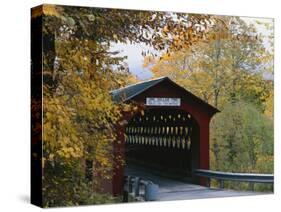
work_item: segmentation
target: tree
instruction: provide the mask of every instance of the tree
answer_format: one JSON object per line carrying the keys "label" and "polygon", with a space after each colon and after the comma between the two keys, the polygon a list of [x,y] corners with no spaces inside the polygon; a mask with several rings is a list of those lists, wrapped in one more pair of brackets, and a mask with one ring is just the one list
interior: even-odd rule
{"label": "tree", "polygon": [[230,100],[241,99],[245,99],[250,96],[244,93],[252,93],[252,95],[259,99],[261,104],[264,104],[264,96],[267,96],[270,89],[270,84],[264,81],[263,75],[270,67],[268,64],[271,60],[269,56],[270,54],[265,48],[261,38],[256,31],[255,26],[250,24],[246,24],[244,21],[237,17],[221,17],[223,23],[219,22],[213,26],[213,29],[208,32],[209,40],[198,42],[189,48],[182,51],[165,54],[159,59],[146,58],[144,65],[149,67],[156,76],[168,76],[183,86],[209,103],[219,108],[223,108],[223,105]]}
{"label": "tree", "polygon": [[[44,97],[43,120],[43,150],[43,185],[44,207],[53,206],[96,203],[91,189],[84,189],[95,187],[95,191],[100,192],[102,189],[95,177],[93,184],[85,179],[85,168],[88,159],[94,161],[94,170],[102,179],[108,179],[112,177],[112,169],[114,162],[112,155],[112,143],[117,142],[114,129],[120,118],[121,111],[130,109],[131,105],[119,105],[112,102],[109,91],[123,85],[129,80],[134,80],[128,71],[126,65],[123,61],[124,57],[118,57],[118,52],[110,52],[111,42],[143,42],[159,50],[165,50],[168,46],[172,49],[179,49],[183,46],[188,46],[203,36],[203,30],[197,26],[203,26],[209,16],[180,14],[175,15],[164,12],[135,11],[97,8],[71,7],[48,5],[43,5],[42,9],[38,8],[33,11],[33,19],[43,17],[43,93]],[[107,195],[102,201],[111,200]],[[64,198],[60,198],[63,193]]]}
{"label": "tree", "polygon": [[[44,54],[46,55],[45,64],[50,70],[54,70],[55,58],[55,48],[54,41],[63,37],[67,39],[87,40],[93,43],[91,47],[92,53],[92,64],[100,68],[103,64],[105,57],[108,63],[116,65],[120,70],[124,70],[123,64],[120,64],[123,58],[116,58],[112,57],[118,52],[108,52],[111,42],[136,43],[142,42],[158,50],[165,50],[169,47],[172,50],[190,46],[193,43],[205,36],[205,32],[212,18],[207,15],[200,15],[192,14],[144,11],[122,10],[97,8],[75,7],[67,7],[52,5],[44,5],[43,10],[45,22],[44,29],[44,42],[48,48],[44,48]],[[52,73],[53,77],[51,81],[55,82],[55,77],[56,73]],[[38,12],[34,12],[34,17],[38,16]],[[144,52],[144,54],[149,54],[149,52]]]}
{"label": "tree", "polygon": [[[243,102],[237,102],[233,104],[231,103],[226,105],[223,111],[215,117],[213,129],[211,135],[211,137],[216,139],[217,147],[216,145],[218,155],[211,155],[216,158],[210,161],[214,162],[211,166],[222,171],[243,172],[252,172],[273,173],[273,123],[259,111],[258,111],[254,105]],[[267,164],[267,167],[261,169],[262,164]],[[260,158],[268,158],[264,162]],[[213,148],[213,153],[215,152]]]}

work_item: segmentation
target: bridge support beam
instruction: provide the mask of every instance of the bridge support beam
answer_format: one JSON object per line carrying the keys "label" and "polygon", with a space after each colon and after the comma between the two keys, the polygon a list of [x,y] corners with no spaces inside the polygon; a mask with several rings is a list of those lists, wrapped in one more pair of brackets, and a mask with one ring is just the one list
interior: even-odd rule
{"label": "bridge support beam", "polygon": [[[209,170],[210,166],[209,155],[210,157],[209,148],[209,125],[210,119],[204,119],[203,121],[199,122],[199,137],[200,135],[199,142],[199,168],[202,169]],[[210,182],[207,181],[206,178],[200,178],[199,183],[204,186],[209,186]]]}

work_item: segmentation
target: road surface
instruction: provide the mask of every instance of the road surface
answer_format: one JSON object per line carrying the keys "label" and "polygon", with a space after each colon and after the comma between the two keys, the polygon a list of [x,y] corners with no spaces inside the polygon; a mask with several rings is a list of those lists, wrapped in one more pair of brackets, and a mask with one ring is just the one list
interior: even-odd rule
{"label": "road surface", "polygon": [[232,190],[220,189],[210,188],[198,185],[192,184],[182,181],[160,176],[147,169],[140,167],[131,165],[125,169],[125,175],[138,176],[144,179],[152,181],[154,183],[159,185],[159,197],[158,201],[177,200],[199,199],[208,198],[226,197],[245,196],[254,195],[271,194],[273,193],[266,193],[246,191],[236,191]]}

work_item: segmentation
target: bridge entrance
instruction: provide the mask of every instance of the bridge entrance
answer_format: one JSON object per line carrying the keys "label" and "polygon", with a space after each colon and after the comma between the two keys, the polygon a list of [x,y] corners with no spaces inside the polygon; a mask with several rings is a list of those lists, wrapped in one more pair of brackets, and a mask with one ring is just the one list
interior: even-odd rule
{"label": "bridge entrance", "polygon": [[199,168],[199,130],[198,125],[193,117],[187,112],[179,109],[163,108],[151,108],[146,110],[145,110],[143,114],[139,113],[134,116],[129,122],[125,128],[125,156],[126,166],[140,166],[160,175],[175,178],[183,178],[181,179],[192,181],[192,170]]}

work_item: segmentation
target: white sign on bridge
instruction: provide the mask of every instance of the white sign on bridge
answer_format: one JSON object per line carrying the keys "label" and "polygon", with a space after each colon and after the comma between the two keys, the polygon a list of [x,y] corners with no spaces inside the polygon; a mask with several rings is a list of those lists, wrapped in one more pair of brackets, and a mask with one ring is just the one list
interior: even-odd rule
{"label": "white sign on bridge", "polygon": [[181,104],[181,99],[179,98],[159,98],[153,97],[150,97],[146,98],[146,105],[151,106],[180,106]]}

